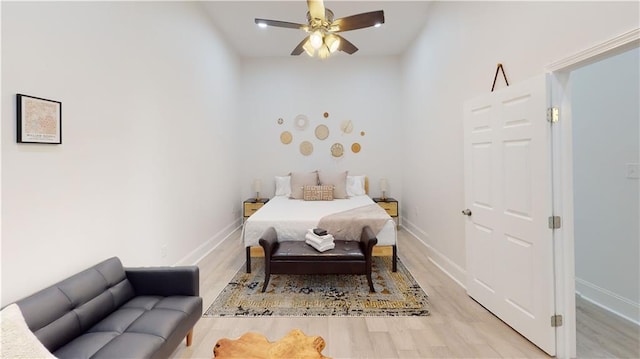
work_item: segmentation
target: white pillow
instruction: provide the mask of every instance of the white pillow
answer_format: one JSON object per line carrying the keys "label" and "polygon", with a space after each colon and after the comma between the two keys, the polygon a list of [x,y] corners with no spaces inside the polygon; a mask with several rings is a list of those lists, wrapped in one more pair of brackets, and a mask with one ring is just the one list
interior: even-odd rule
{"label": "white pillow", "polygon": [[366,194],[365,189],[365,176],[347,176],[346,185],[347,196],[360,196]]}
{"label": "white pillow", "polygon": [[14,303],[4,308],[0,313],[0,325],[1,329],[0,336],[0,348],[2,348],[2,356],[6,358],[26,359],[41,358],[55,358],[37,338],[29,328],[24,318],[18,305]]}
{"label": "white pillow", "polygon": [[291,195],[291,176],[276,176],[275,179],[275,196],[287,196],[287,197]]}

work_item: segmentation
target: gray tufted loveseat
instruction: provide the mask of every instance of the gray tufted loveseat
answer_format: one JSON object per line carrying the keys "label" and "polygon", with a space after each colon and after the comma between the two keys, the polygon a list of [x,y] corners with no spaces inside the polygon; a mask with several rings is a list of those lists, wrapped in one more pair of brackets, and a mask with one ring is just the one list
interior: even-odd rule
{"label": "gray tufted loveseat", "polygon": [[17,302],[29,328],[50,352],[59,358],[168,358],[185,336],[190,346],[194,326],[202,314],[202,299],[199,295],[199,270],[197,266],[171,267],[124,268],[117,257],[113,257]]}

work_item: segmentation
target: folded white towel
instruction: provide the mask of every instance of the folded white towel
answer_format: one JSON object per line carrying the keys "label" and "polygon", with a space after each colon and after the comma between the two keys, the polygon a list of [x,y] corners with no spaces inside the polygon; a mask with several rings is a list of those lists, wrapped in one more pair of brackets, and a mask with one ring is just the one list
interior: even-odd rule
{"label": "folded white towel", "polygon": [[333,239],[333,238],[332,234],[328,234],[321,236],[316,235],[313,231],[313,229],[309,229],[308,232],[309,233],[313,236],[321,240],[325,240],[329,238]]}
{"label": "folded white towel", "polygon": [[308,240],[306,240],[306,243],[316,249],[317,251],[322,252],[335,248],[335,243],[332,242],[324,245],[319,245],[312,241]]}
{"label": "folded white towel", "polygon": [[305,236],[305,240],[311,241],[318,245],[323,246],[321,245],[329,244],[333,243],[334,239],[332,235],[327,235],[329,236],[321,239],[311,234],[307,233]]}

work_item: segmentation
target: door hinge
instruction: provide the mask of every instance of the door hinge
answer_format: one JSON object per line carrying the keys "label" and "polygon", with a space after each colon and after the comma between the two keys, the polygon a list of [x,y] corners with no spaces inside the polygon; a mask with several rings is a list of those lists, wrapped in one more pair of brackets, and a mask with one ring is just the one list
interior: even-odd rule
{"label": "door hinge", "polygon": [[559,121],[559,109],[556,107],[551,107],[547,109],[547,120],[553,124]]}
{"label": "door hinge", "polygon": [[559,327],[563,325],[563,319],[562,315],[555,315],[551,316],[551,326],[554,327]]}
{"label": "door hinge", "polygon": [[548,224],[550,229],[557,229],[561,228],[561,217],[559,216],[552,216],[548,217]]}

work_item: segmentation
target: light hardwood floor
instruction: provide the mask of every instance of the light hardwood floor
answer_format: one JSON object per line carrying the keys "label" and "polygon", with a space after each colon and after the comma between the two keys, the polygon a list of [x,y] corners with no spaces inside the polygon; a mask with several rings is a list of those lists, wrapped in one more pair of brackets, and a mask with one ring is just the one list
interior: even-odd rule
{"label": "light hardwood floor", "polygon": [[583,299],[579,296],[576,296],[576,304],[577,352],[578,358],[626,358],[635,359],[640,358],[640,326],[636,325],[605,310]]}
{"label": "light hardwood floor", "polygon": [[[174,353],[172,358],[211,358],[214,345],[221,338],[236,338],[248,331],[262,333],[271,341],[278,340],[294,328],[301,329],[306,335],[319,335],[325,339],[326,347],[322,353],[332,358],[550,358],[546,354],[468,297],[465,291],[427,259],[427,248],[405,231],[399,229],[398,236],[399,257],[428,295],[432,314],[426,317],[364,317],[276,318],[269,317],[249,318],[201,318],[195,327],[193,345],[188,348],[182,343]],[[201,281],[200,290],[203,297],[205,310],[238,270],[243,268],[245,253],[238,231],[199,263]]]}
{"label": "light hardwood floor", "polygon": [[[428,254],[427,248],[406,232],[401,229],[398,233],[399,257],[429,296],[432,316],[399,318],[389,317],[356,318],[334,317],[312,318],[203,318],[196,324],[193,346],[188,348],[181,344],[173,354],[173,358],[211,358],[213,347],[219,338],[236,338],[248,331],[263,333],[272,342],[282,337],[292,329],[299,328],[308,335],[321,335],[328,344],[322,354],[335,358],[550,358],[546,354],[468,297],[462,288],[426,259]],[[640,327],[617,317],[577,297],[577,324],[578,358],[640,358]],[[200,262],[201,291],[206,309],[237,271],[244,268],[244,249],[238,231]]]}

